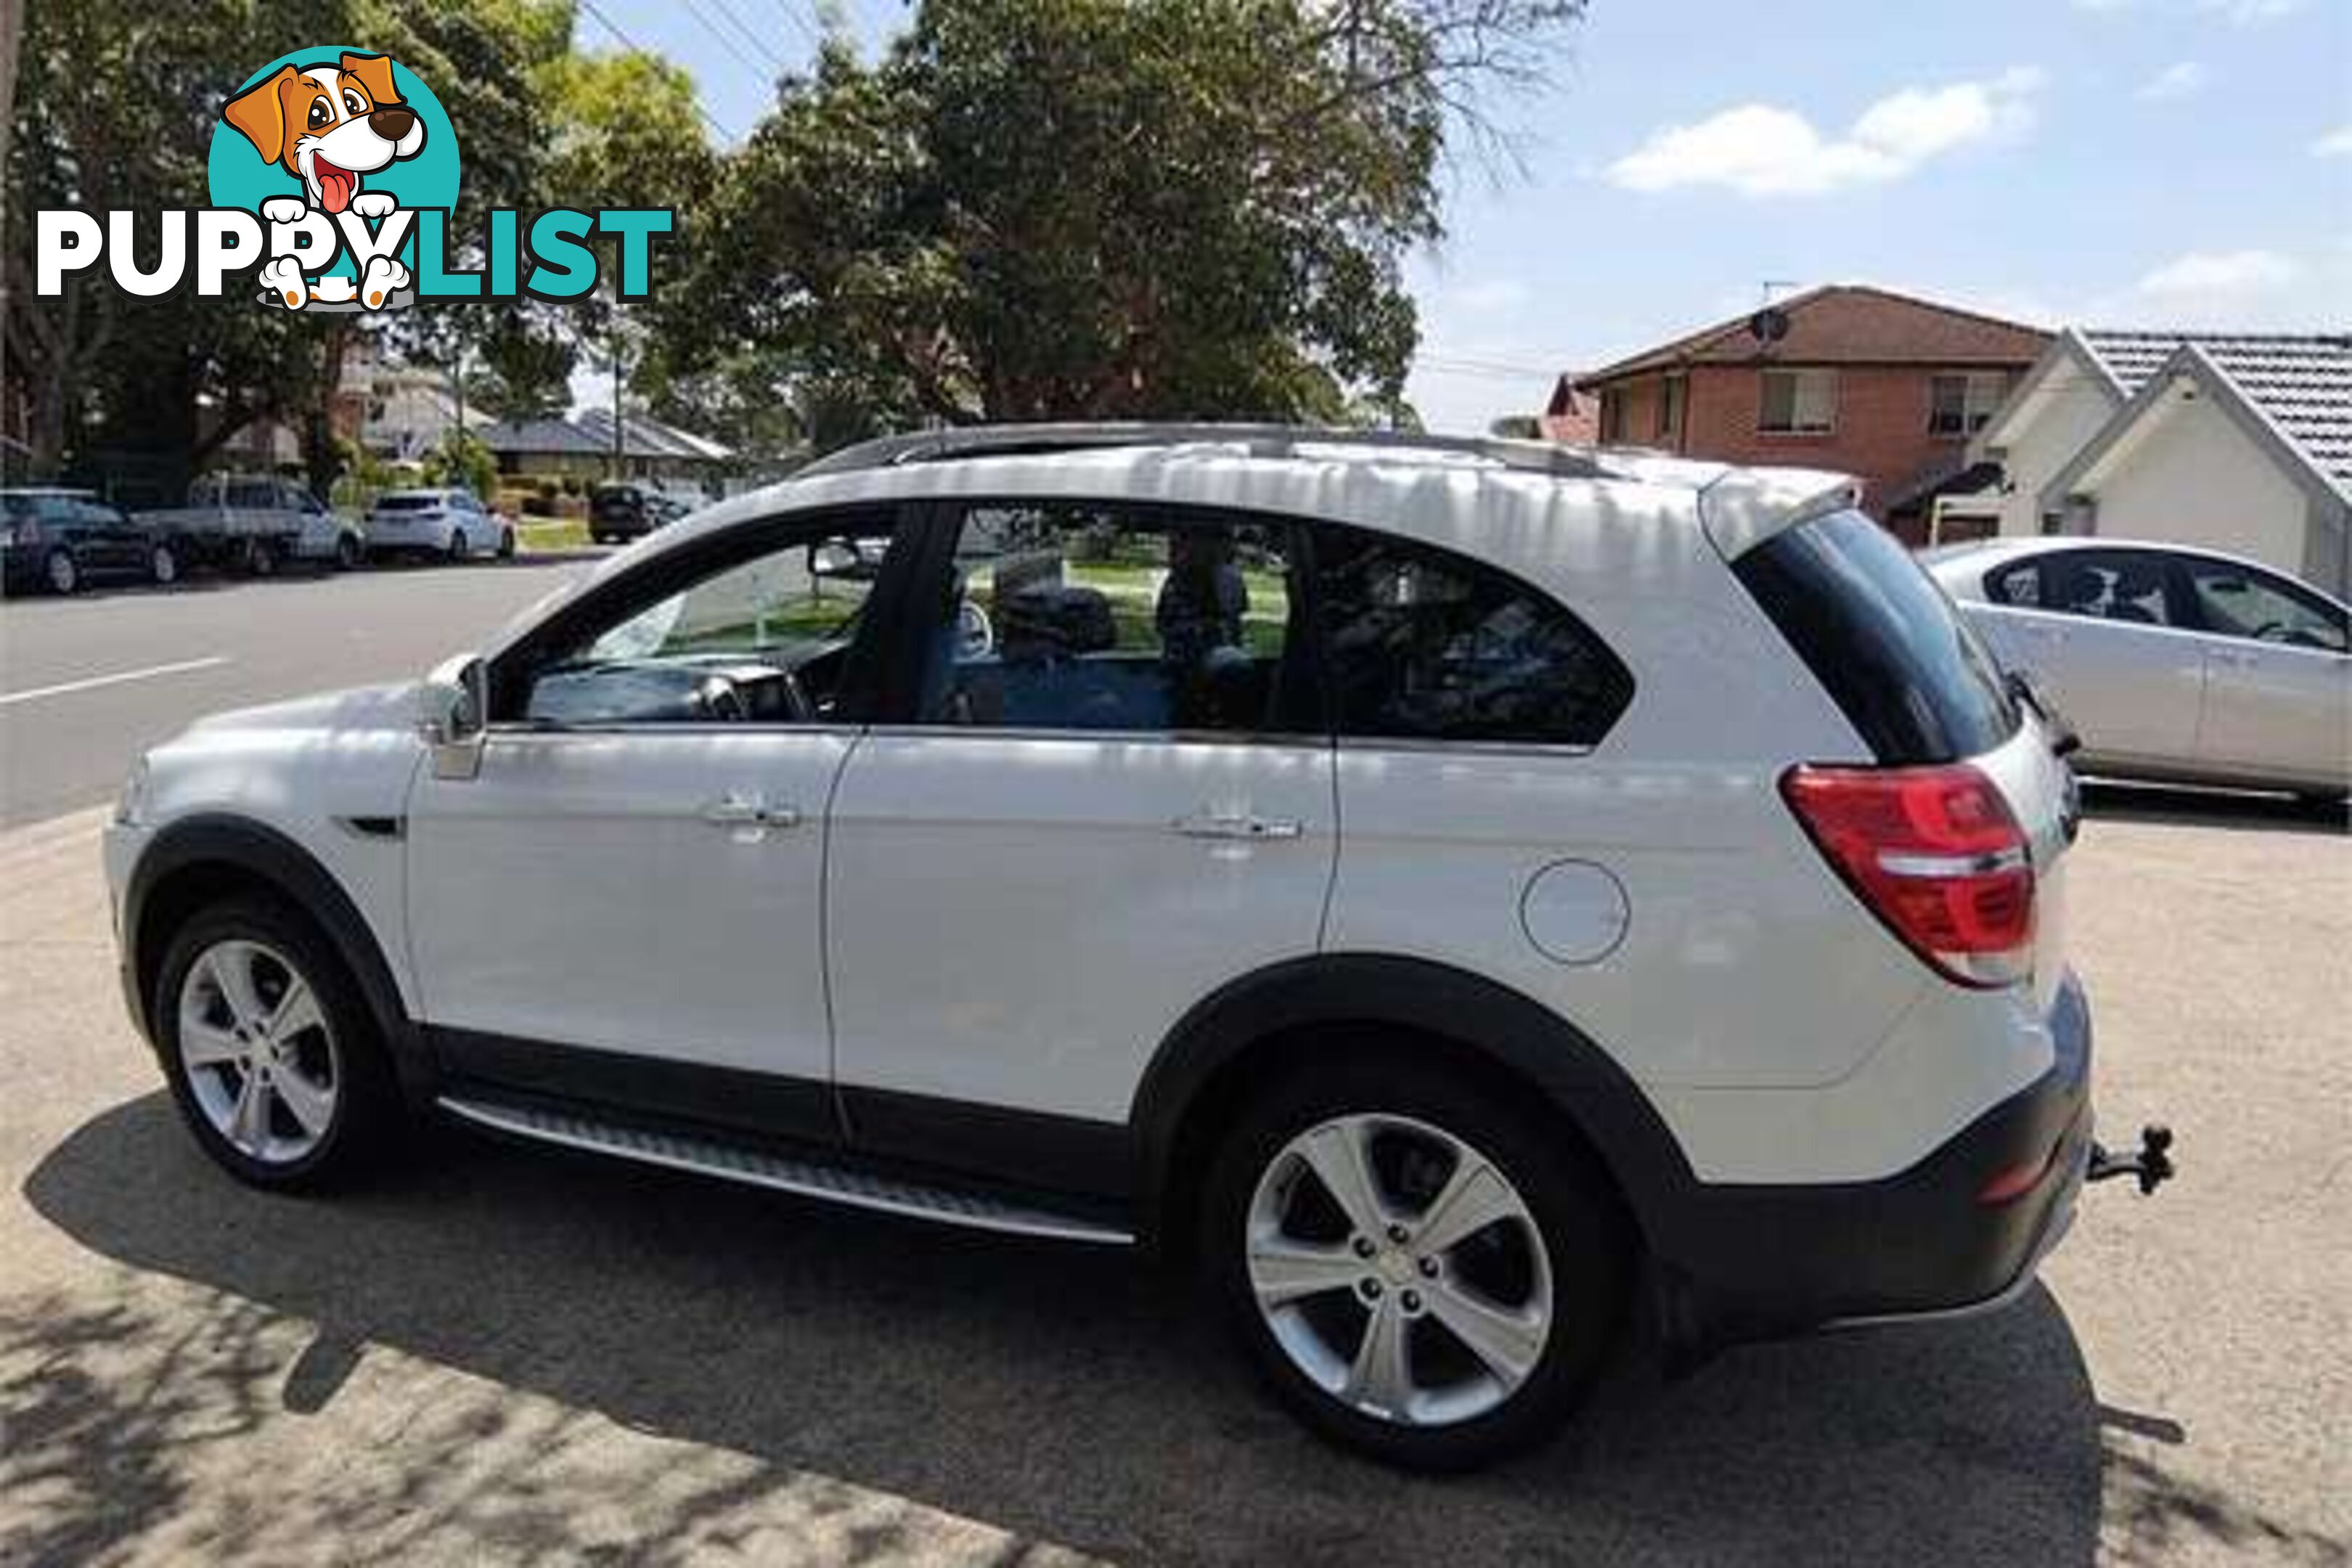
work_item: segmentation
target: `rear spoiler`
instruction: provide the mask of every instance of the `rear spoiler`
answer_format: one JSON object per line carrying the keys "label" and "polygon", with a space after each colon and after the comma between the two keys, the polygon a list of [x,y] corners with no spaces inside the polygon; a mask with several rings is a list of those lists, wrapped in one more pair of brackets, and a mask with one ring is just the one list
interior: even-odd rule
{"label": "rear spoiler", "polygon": [[1862,482],[1852,476],[1823,470],[1766,468],[1732,469],[1702,489],[1696,500],[1703,531],[1726,562],[1733,562],[1763,542],[1814,518],[1858,506],[1862,491]]}

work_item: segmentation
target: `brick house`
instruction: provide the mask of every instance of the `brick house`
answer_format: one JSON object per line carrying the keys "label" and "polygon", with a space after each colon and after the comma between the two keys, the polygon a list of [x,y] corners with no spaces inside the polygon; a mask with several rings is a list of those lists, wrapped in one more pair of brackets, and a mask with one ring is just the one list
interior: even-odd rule
{"label": "brick house", "polygon": [[1818,287],[1777,302],[1768,312],[1725,321],[1587,374],[1574,389],[1598,397],[1601,439],[1740,464],[1784,464],[1837,469],[1864,479],[1864,507],[1912,543],[1925,538],[1924,513],[1939,489],[1966,474],[1969,443],[2051,341],[2049,332],[1864,285]]}

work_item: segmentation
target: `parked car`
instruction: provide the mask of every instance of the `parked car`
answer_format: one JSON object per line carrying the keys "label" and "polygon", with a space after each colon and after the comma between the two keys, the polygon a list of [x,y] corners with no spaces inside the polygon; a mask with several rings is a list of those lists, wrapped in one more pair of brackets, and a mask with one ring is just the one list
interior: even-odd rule
{"label": "parked car", "polygon": [[2214,552],[2095,537],[2041,537],[1990,542],[1932,552],[1931,570],[2007,666],[2032,670],[2081,733],[2081,771],[2153,780],[2280,789],[2339,800],[2352,785],[2352,612],[2326,594],[2252,562]]}
{"label": "parked car", "polygon": [[1679,1354],[1847,1321],[1995,1307],[2027,1289],[2088,1175],[2161,1169],[2091,1151],[2090,1013],[2065,959],[2070,778],[2041,717],[2002,682],[1932,583],[1835,477],[1513,443],[1246,427],[1030,426],[935,433],[856,447],[609,561],[494,642],[412,686],[325,696],[210,719],[139,760],[105,843],[129,998],[196,1142],[231,1173],[267,1189],[347,1179],[423,1110],[511,1135],[887,1213],[1078,1243],[1150,1246],[1202,1269],[1279,1397],[1316,1429],[1388,1461],[1442,1469],[1535,1441],[1573,1407],[1637,1318]]}
{"label": "parked car", "polygon": [[11,594],[36,588],[60,595],[74,595],[93,579],[132,577],[167,585],[179,578],[181,562],[169,542],[87,489],[55,488],[0,489],[0,579]]}
{"label": "parked car", "polygon": [[293,560],[310,558],[351,566],[358,562],[356,540],[346,545],[343,535],[351,527],[295,480],[272,474],[219,474],[202,477],[191,485],[186,506],[138,512],[135,520],[167,541],[181,563],[232,569],[254,576],[268,576]]}
{"label": "parked car", "polygon": [[588,518],[590,533],[595,543],[625,542],[658,529],[675,515],[656,492],[633,483],[609,482],[596,485],[591,492]]}
{"label": "parked car", "polygon": [[373,559],[399,554],[431,556],[454,563],[492,553],[501,559],[511,558],[517,546],[513,524],[488,510],[466,489],[450,488],[391,491],[380,497],[369,514],[365,530],[368,552]]}

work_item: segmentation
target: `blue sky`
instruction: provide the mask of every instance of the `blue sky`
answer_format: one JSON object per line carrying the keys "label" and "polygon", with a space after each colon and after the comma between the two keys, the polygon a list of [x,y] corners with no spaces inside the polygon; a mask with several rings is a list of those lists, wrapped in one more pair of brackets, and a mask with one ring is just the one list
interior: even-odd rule
{"label": "blue sky", "polygon": [[[1465,168],[1454,181],[1445,243],[1410,268],[1425,338],[1410,392],[1433,427],[1466,430],[1539,405],[1557,369],[1589,366],[1756,305],[1768,284],[1871,281],[2044,323],[2344,330],[2352,325],[2352,0],[1984,0],[1949,6],[1873,0],[1596,0],[1542,87],[1496,108],[1521,137],[1525,173]],[[580,16],[583,44],[613,42],[610,26],[688,68],[716,125],[738,135],[760,117],[777,65],[803,65],[817,36],[812,0],[598,0]],[[869,48],[907,14],[890,0],[855,0],[840,12]]]}

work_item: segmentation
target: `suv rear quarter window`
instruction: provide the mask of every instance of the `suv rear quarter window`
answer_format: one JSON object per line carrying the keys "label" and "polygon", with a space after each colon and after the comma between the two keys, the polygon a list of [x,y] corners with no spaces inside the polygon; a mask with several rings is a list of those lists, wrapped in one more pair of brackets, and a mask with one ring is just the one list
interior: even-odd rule
{"label": "suv rear quarter window", "polygon": [[1845,511],[1803,522],[1747,552],[1733,563],[1736,574],[1882,763],[1949,763],[1993,750],[2013,735],[2021,720],[1994,662],[1936,584],[1893,536],[1860,512]]}
{"label": "suv rear quarter window", "polygon": [[1586,747],[1598,743],[1633,700],[1633,678],[1617,656],[1573,614],[1533,586],[1450,552],[1365,531],[1324,524],[1315,531],[1315,557],[1325,674],[1338,734],[1346,738]]}

